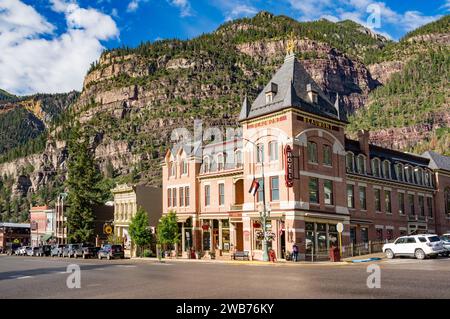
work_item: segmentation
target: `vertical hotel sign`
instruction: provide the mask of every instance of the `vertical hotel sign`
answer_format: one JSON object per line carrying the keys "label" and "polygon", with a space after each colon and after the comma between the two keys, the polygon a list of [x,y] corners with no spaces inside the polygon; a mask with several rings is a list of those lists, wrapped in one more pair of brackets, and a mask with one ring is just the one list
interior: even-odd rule
{"label": "vertical hotel sign", "polygon": [[290,145],[286,145],[284,150],[285,160],[285,177],[286,187],[291,187],[293,186],[294,172],[294,166],[292,149]]}

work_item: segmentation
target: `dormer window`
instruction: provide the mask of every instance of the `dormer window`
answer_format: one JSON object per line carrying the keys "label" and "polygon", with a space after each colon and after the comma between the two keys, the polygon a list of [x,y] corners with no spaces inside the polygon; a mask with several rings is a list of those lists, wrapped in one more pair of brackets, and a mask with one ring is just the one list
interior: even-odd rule
{"label": "dormer window", "polygon": [[266,104],[273,102],[274,97],[277,93],[278,89],[278,85],[276,83],[272,82],[271,82],[268,89],[265,93],[266,99]]}
{"label": "dormer window", "polygon": [[311,84],[307,84],[307,88],[306,88],[308,96],[310,102],[316,104],[318,103],[318,96],[317,91],[313,88]]}

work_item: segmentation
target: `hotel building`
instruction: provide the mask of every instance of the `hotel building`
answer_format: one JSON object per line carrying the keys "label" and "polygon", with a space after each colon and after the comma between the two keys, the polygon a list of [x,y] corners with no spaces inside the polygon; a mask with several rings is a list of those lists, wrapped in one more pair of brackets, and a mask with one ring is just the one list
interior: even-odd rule
{"label": "hotel building", "polygon": [[[268,246],[274,249],[278,258],[284,257],[284,251],[291,251],[294,243],[298,244],[301,259],[308,258],[315,251],[326,255],[331,245],[337,245],[337,222],[344,225],[342,236],[343,245],[379,240],[384,241],[415,232],[443,233],[450,231],[450,158],[429,151],[419,156],[380,147],[369,143],[369,131],[360,131],[357,140],[348,139],[344,133],[347,123],[340,114],[338,100],[334,104],[313,80],[291,51],[281,67],[252,103],[244,99],[239,119],[242,130],[239,136],[201,146],[197,143],[189,143],[168,151],[162,164],[163,180],[163,212],[176,211],[182,240],[179,250],[185,257],[190,248],[203,252],[215,252],[216,256],[226,255],[233,251],[249,251],[252,259],[262,260],[261,222],[260,216],[264,188],[266,204],[270,217],[267,227],[274,237]],[[255,178],[261,186],[254,196],[248,192]]]}

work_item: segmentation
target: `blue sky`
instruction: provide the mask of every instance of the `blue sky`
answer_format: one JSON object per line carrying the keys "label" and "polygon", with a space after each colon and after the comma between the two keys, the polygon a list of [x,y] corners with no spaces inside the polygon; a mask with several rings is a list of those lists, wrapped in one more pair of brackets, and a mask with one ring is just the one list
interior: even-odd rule
{"label": "blue sky", "polygon": [[226,1],[184,0],[36,0],[0,0],[0,67],[3,71],[0,77],[0,87],[16,94],[27,94],[39,92],[63,92],[73,89],[81,90],[83,78],[91,62],[98,58],[104,48],[112,48],[124,45],[133,47],[144,41],[154,41],[158,39],[175,38],[186,39],[215,30],[220,25],[229,20],[247,16],[251,17],[259,11],[264,10],[289,16],[300,21],[314,20],[325,17],[333,21],[351,19],[395,40],[400,38],[407,32],[450,12],[450,0],[434,0],[430,1],[416,0],[401,1],[341,0],[230,0]]}

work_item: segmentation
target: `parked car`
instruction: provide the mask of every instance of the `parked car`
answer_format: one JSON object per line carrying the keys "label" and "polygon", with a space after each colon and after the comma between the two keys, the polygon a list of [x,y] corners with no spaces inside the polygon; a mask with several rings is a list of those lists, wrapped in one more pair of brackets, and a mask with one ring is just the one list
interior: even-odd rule
{"label": "parked car", "polygon": [[38,247],[28,247],[27,246],[25,255],[28,256],[34,256],[35,254],[35,248],[37,249]]}
{"label": "parked car", "polygon": [[[19,244],[9,243],[6,248],[5,251],[6,254],[10,256],[12,255],[16,255],[16,250],[18,253],[18,249],[20,249],[21,246]],[[17,252],[17,256],[18,254]]]}
{"label": "parked car", "polygon": [[108,245],[104,245],[99,251],[98,254],[98,258],[100,259],[104,258],[104,257],[108,259],[108,260],[116,258],[120,258],[123,259],[124,257],[124,251],[121,245],[114,245],[106,244]]}
{"label": "parked car", "polygon": [[20,256],[24,256],[27,255],[27,249],[32,248],[28,246],[24,246],[20,247],[17,251],[16,249],[16,254]]}
{"label": "parked car", "polygon": [[439,238],[442,240],[444,248],[446,249],[446,255],[448,256],[450,253],[450,233],[446,233],[448,234],[444,234]]}
{"label": "parked car", "polygon": [[90,258],[94,258],[98,257],[98,253],[101,248],[102,247],[96,247],[93,245],[88,244],[84,244],[81,249],[82,249],[82,255],[83,259]]}
{"label": "parked car", "polygon": [[34,252],[35,253],[34,256],[40,256],[38,257],[46,256],[50,256],[51,250],[51,246],[49,245],[42,245],[44,246],[34,247],[37,248]]}
{"label": "parked car", "polygon": [[431,234],[423,234],[419,235],[404,236],[397,238],[394,242],[383,245],[383,251],[389,259],[395,258],[397,256],[409,256],[414,257],[421,260],[427,257],[433,258],[439,256],[437,255],[446,251],[441,240],[437,235]]}
{"label": "parked car", "polygon": [[62,257],[63,253],[63,250],[65,246],[64,244],[60,244],[52,246],[50,254],[51,257],[57,256],[58,257]]}
{"label": "parked car", "polygon": [[72,256],[75,257],[82,256],[81,246],[83,245],[79,244],[69,244],[64,247],[62,256],[71,258]]}

